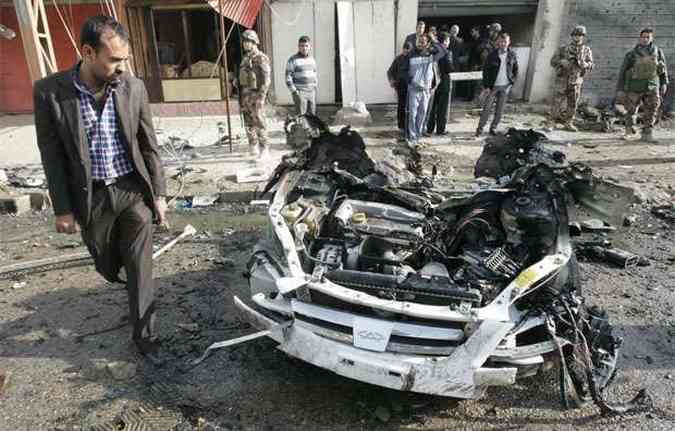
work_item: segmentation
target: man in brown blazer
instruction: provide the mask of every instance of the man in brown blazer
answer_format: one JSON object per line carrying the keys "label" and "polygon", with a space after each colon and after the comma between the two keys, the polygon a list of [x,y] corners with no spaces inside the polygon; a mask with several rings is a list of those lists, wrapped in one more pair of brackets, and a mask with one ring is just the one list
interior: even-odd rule
{"label": "man in brown blazer", "polygon": [[70,70],[57,73],[34,83],[34,107],[37,138],[56,218],[56,231],[64,233],[74,233],[81,230],[83,239],[94,259],[97,271],[110,282],[117,282],[121,267],[125,268],[133,340],[141,353],[156,360],[159,346],[153,334],[155,283],[152,277],[152,247],[153,217],[159,224],[166,224],[165,180],[152,121],[147,92],[142,82],[125,72],[125,63],[129,56],[129,37],[124,28],[109,16],[95,16],[85,21],[81,33],[82,60]]}

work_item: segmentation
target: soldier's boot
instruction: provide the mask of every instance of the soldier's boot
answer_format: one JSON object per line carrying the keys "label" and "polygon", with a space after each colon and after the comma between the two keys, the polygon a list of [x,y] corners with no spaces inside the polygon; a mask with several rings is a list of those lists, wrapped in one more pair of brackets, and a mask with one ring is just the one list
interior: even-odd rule
{"label": "soldier's boot", "polygon": [[565,130],[573,132],[577,132],[578,130],[578,128],[574,125],[574,121],[572,120],[570,120],[565,123]]}
{"label": "soldier's boot", "polygon": [[626,126],[625,129],[624,134],[622,137],[623,140],[629,140],[631,136],[635,134],[636,132],[635,128],[632,126]]}
{"label": "soldier's boot", "polygon": [[260,151],[259,160],[261,160],[265,161],[270,159],[270,153],[269,146],[267,145],[260,147]]}
{"label": "soldier's boot", "polygon": [[653,133],[653,129],[649,128],[646,128],[642,130],[641,135],[641,139],[639,139],[643,142],[652,143],[658,143],[658,140],[654,138]]}

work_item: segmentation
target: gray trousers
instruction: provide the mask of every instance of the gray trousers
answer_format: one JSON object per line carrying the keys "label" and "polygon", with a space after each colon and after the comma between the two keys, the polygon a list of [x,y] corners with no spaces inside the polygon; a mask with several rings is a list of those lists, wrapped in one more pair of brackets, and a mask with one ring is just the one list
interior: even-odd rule
{"label": "gray trousers", "polygon": [[142,179],[136,174],[130,174],[110,185],[93,186],[91,221],[82,231],[82,237],[94,260],[97,271],[108,281],[118,282],[120,269],[125,267],[129,307],[129,321],[133,328],[133,339],[152,337],[154,318],[154,302],[156,283],[152,276],[152,241],[153,227],[152,223],[153,213],[144,199]]}
{"label": "gray trousers", "polygon": [[483,129],[487,123],[494,104],[495,106],[494,116],[490,127],[490,131],[496,129],[501,120],[505,104],[511,89],[512,85],[506,85],[502,86],[494,86],[484,101],[478,127],[478,129]]}
{"label": "gray trousers", "polygon": [[302,115],[308,112],[312,114],[312,115],[316,115],[316,90],[306,91],[299,90],[293,94],[293,99],[295,106],[297,115]]}
{"label": "gray trousers", "polygon": [[428,107],[431,96],[430,90],[426,89],[421,89],[415,86],[409,85],[408,90],[407,117],[408,122],[407,131],[407,140],[417,141],[424,133],[426,125]]}

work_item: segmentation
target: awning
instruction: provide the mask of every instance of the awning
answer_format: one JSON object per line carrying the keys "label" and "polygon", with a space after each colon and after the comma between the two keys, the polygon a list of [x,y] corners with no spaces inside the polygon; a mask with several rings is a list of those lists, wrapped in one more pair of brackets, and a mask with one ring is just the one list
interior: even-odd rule
{"label": "awning", "polygon": [[[263,4],[263,0],[222,0],[223,11],[223,15],[229,19],[247,28],[252,28],[255,22],[258,13]],[[220,12],[220,0],[206,0],[209,5],[217,12]]]}

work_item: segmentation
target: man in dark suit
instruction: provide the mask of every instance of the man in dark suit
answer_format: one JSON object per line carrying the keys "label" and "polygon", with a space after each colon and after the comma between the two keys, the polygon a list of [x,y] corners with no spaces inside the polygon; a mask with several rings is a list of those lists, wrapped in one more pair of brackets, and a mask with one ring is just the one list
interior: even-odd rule
{"label": "man in dark suit", "polygon": [[83,239],[94,259],[97,271],[109,281],[117,282],[121,267],[125,268],[133,340],[141,353],[156,359],[159,346],[153,334],[155,283],[152,277],[152,248],[153,216],[159,224],[166,224],[166,185],[150,111],[147,92],[142,82],[125,72],[125,64],[129,56],[129,35],[118,22],[107,16],[95,16],[85,21],[81,33],[82,60],[70,70],[57,73],[34,83],[34,109],[38,143],[56,218],[56,231],[64,233],[74,233],[81,230]]}

